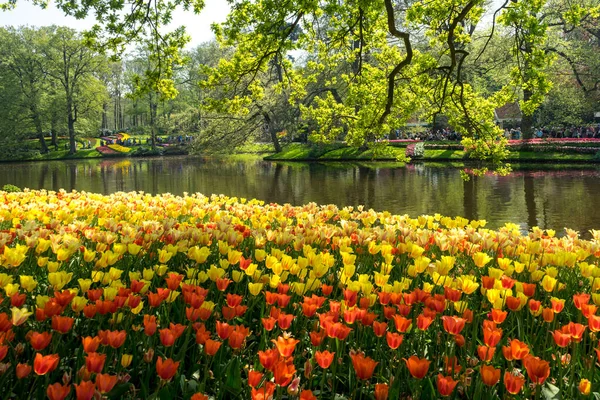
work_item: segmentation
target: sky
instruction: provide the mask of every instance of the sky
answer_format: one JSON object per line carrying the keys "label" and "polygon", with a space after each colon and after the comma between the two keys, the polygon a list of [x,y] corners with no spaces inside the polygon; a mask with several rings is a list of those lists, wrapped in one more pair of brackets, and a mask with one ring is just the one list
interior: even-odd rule
{"label": "sky", "polygon": [[[65,16],[63,12],[54,7],[52,1],[50,1],[50,6],[44,10],[25,0],[18,0],[16,8],[13,10],[5,12],[0,11],[0,26],[20,26],[24,25],[37,27],[51,25],[68,26],[74,29],[81,31],[91,27],[96,22],[93,17],[79,20],[73,17]],[[226,0],[207,0],[205,8],[199,15],[195,15],[192,11],[187,12],[182,10],[177,10],[173,16],[173,22],[170,27],[175,28],[182,25],[186,26],[186,32],[190,35],[192,40],[188,46],[193,47],[210,40],[214,38],[210,27],[213,22],[223,22],[229,11],[229,6]]]}

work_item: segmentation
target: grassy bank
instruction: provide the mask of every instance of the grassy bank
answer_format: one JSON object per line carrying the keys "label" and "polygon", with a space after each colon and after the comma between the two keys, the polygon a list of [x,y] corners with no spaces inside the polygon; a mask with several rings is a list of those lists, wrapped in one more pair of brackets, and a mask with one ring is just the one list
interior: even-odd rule
{"label": "grassy bank", "polygon": [[[343,144],[333,144],[319,146],[293,143],[284,147],[281,152],[265,157],[265,160],[276,161],[391,161],[405,154],[406,146],[391,145],[381,149],[362,149],[344,146]],[[578,152],[579,147],[574,147],[560,151],[548,151],[540,145],[539,151],[523,150],[516,150],[510,151],[507,161],[517,162],[582,162],[591,163],[600,161],[595,154]],[[469,160],[468,155],[462,150],[456,149],[456,145],[449,148],[425,148],[423,157],[413,157],[413,161],[450,161]]]}

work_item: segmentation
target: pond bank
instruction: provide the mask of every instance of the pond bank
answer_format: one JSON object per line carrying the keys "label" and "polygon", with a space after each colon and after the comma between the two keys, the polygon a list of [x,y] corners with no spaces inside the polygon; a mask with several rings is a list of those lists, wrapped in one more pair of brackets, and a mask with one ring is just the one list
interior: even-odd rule
{"label": "pond bank", "polygon": [[[266,161],[296,161],[300,162],[319,161],[395,161],[402,158],[406,153],[407,143],[393,143],[373,149],[363,149],[345,146],[341,144],[321,145],[321,146],[297,143],[293,143],[284,147],[282,151],[265,157]],[[563,144],[545,143],[524,143],[520,145],[509,145],[510,152],[506,160],[510,162],[549,162],[572,163],[596,163],[600,162],[599,152],[593,143],[571,143]],[[424,155],[417,157],[411,157],[412,161],[470,161],[468,155],[462,148],[459,143],[447,144],[434,143],[425,143]]]}

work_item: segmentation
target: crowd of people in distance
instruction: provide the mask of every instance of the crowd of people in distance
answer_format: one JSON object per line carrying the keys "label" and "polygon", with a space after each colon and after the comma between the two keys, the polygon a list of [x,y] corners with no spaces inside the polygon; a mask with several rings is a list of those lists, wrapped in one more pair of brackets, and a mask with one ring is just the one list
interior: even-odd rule
{"label": "crowd of people in distance", "polygon": [[[533,129],[533,137],[538,139],[545,138],[593,138],[600,139],[600,123],[596,126],[592,125],[575,127],[537,127]],[[415,132],[398,130],[388,136],[388,140],[407,140],[430,141],[460,141],[462,138],[461,134],[450,128],[445,128],[436,130],[430,129],[420,132]],[[520,128],[508,128],[504,130],[504,136],[509,140],[518,140],[522,139],[522,132]]]}

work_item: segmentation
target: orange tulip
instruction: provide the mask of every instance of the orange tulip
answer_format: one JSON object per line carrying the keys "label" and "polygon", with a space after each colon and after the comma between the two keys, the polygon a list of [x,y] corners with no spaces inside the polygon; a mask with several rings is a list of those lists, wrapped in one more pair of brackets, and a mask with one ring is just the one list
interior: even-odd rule
{"label": "orange tulip", "polygon": [[221,346],[222,342],[216,341],[209,339],[205,341],[204,349],[205,353],[210,356],[214,356],[217,352]]}
{"label": "orange tulip", "polygon": [[102,341],[98,336],[92,337],[87,336],[89,337],[86,337],[82,338],[83,347],[85,352],[88,353],[92,353],[96,352],[98,348]]}
{"label": "orange tulip", "polygon": [[492,360],[495,353],[496,348],[483,345],[479,345],[481,346],[478,346],[477,350],[479,357],[482,361],[490,362]]}
{"label": "orange tulip", "polygon": [[402,344],[403,340],[403,335],[397,333],[387,332],[386,336],[386,340],[390,348],[395,350],[396,349]]}
{"label": "orange tulip", "polygon": [[96,376],[95,383],[98,390],[101,394],[104,394],[110,392],[118,382],[118,377],[108,374],[97,374]]}
{"label": "orange tulip", "polygon": [[156,369],[157,373],[161,379],[167,381],[173,378],[173,377],[177,372],[180,362],[175,362],[170,358],[163,360],[163,357],[158,357],[156,364]]}
{"label": "orange tulip", "polygon": [[497,324],[501,324],[506,319],[507,313],[506,311],[501,310],[497,309],[493,309],[491,313],[490,314],[490,319],[496,323]]}
{"label": "orange tulip", "polygon": [[52,338],[52,334],[48,332],[39,333],[37,332],[32,332],[30,336],[29,335],[29,340],[31,345],[36,351],[40,351],[46,348],[50,343]]}
{"label": "orange tulip", "polygon": [[591,296],[586,293],[582,293],[584,294],[577,294],[573,295],[573,300],[574,304],[577,309],[581,310],[582,306],[588,304]]}
{"label": "orange tulip", "polygon": [[500,379],[501,370],[499,368],[497,369],[490,365],[482,365],[480,371],[481,377],[484,384],[491,387],[498,383]]}
{"label": "orange tulip", "polygon": [[570,322],[570,323],[562,327],[561,331],[566,334],[567,333],[571,335],[571,340],[574,342],[579,343],[583,339],[583,335],[586,327],[583,325],[578,323]]}
{"label": "orange tulip", "polygon": [[237,326],[236,328],[231,334],[228,339],[228,343],[231,348],[234,349],[239,349],[241,348],[243,344],[247,334],[242,330],[239,330]]}
{"label": "orange tulip", "polygon": [[321,331],[311,331],[310,334],[311,344],[316,347],[320,346],[321,343],[327,334],[328,333],[324,330],[319,330]]}
{"label": "orange tulip", "polygon": [[47,387],[47,395],[50,400],[62,400],[66,398],[69,394],[71,389],[70,385],[63,385],[60,383],[55,383]]}
{"label": "orange tulip", "polygon": [[393,317],[397,331],[402,333],[406,332],[406,331],[410,326],[412,324],[412,320],[406,318],[400,315],[394,315]]}
{"label": "orange tulip", "polygon": [[445,356],[444,357],[444,370],[447,375],[454,375],[459,374],[462,367],[459,363],[458,365],[458,360],[456,356],[449,357]]}
{"label": "orange tulip", "polygon": [[543,308],[542,312],[542,316],[545,322],[549,323],[553,321],[554,319],[554,312],[551,308],[545,307],[547,308]]}
{"label": "orange tulip", "polygon": [[335,354],[335,352],[330,352],[326,350],[327,351],[320,352],[322,351],[316,351],[315,354],[315,358],[319,366],[324,369],[328,369],[333,361]]}
{"label": "orange tulip", "polygon": [[509,344],[509,346],[503,346],[502,349],[505,359],[509,361],[514,360],[521,360],[529,354],[529,348],[527,344],[516,339],[513,339]]}
{"label": "orange tulip", "polygon": [[498,344],[502,337],[502,329],[496,328],[494,329],[485,329],[483,330],[484,336],[484,342],[487,346],[491,347],[495,347]]}
{"label": "orange tulip", "polygon": [[443,316],[442,318],[444,330],[452,335],[456,335],[460,333],[463,329],[465,325],[466,321],[464,318],[457,317],[453,316]]}
{"label": "orange tulip", "polygon": [[28,376],[31,372],[32,368],[29,364],[25,364],[19,363],[16,367],[16,375],[18,379],[22,379]]}
{"label": "orange tulip", "polygon": [[430,362],[429,360],[425,358],[421,359],[414,355],[404,360],[408,368],[410,373],[414,378],[418,379],[422,379],[427,373],[429,368]]}
{"label": "orange tulip", "polygon": [[518,394],[521,390],[525,382],[525,379],[519,376],[514,375],[507,371],[506,371],[504,375],[504,383],[506,388],[508,392],[514,395]]}
{"label": "orange tulip", "polygon": [[210,331],[206,330],[206,328],[204,324],[200,324],[200,327],[197,329],[196,334],[196,343],[203,345],[205,344],[208,339],[210,339],[211,335]]}
{"label": "orange tulip", "polygon": [[440,395],[444,397],[448,396],[452,393],[458,382],[459,381],[453,380],[451,376],[444,376],[438,373],[436,381],[437,388]]}
{"label": "orange tulip", "polygon": [[277,385],[272,382],[266,382],[264,386],[263,387],[258,389],[254,388],[252,389],[251,394],[251,399],[254,400],[268,400],[272,399]]}
{"label": "orange tulip", "polygon": [[145,335],[149,336],[153,336],[157,329],[156,316],[152,315],[147,315],[147,313],[144,317],[143,321],[144,325],[144,331]]}
{"label": "orange tulip", "polygon": [[43,357],[40,353],[36,353],[33,366],[34,370],[37,375],[44,375],[53,371],[57,368],[60,359],[58,355],[59,354],[55,354],[44,356]]}
{"label": "orange tulip", "polygon": [[96,386],[94,382],[88,381],[82,381],[79,385],[75,384],[76,396],[77,400],[90,400],[94,397]]}
{"label": "orange tulip", "polygon": [[519,310],[521,306],[521,302],[519,298],[512,296],[507,296],[506,299],[506,305],[511,311],[515,311]]}
{"label": "orange tulip", "polygon": [[593,315],[590,315],[589,319],[588,317],[588,326],[591,332],[599,332],[600,330],[600,316]]}
{"label": "orange tulip", "polygon": [[378,363],[369,357],[365,357],[365,355],[361,353],[355,354],[350,354],[353,366],[357,375],[358,379],[365,380],[370,379],[373,374],[375,368]]}
{"label": "orange tulip", "polygon": [[581,379],[580,384],[579,382],[578,388],[581,394],[585,396],[588,396],[591,392],[591,382],[587,379]]}
{"label": "orange tulip", "polygon": [[552,308],[555,314],[556,313],[557,314],[561,312],[564,308],[564,304],[565,300],[563,299],[552,298],[551,301]]}
{"label": "orange tulip", "polygon": [[272,370],[272,369],[278,360],[279,358],[279,353],[277,349],[268,349],[270,350],[262,351],[258,351],[259,361],[264,368],[268,370]]}
{"label": "orange tulip", "polygon": [[549,376],[550,372],[549,362],[536,357],[530,355],[523,359],[523,363],[527,371],[529,378],[535,383],[542,385]]}
{"label": "orange tulip", "polygon": [[417,318],[417,325],[418,329],[423,330],[427,330],[433,321],[434,318],[420,314]]}
{"label": "orange tulip", "polygon": [[274,382],[278,385],[284,387],[288,385],[291,382],[296,371],[292,361],[288,361],[281,358],[273,367],[272,372],[273,372]]}
{"label": "orange tulip", "polygon": [[287,337],[279,336],[276,341],[273,339],[272,341],[276,346],[281,356],[286,358],[291,356],[299,340]]}
{"label": "orange tulip", "polygon": [[163,346],[168,347],[173,346],[175,342],[176,338],[176,333],[167,328],[165,329],[161,329],[159,330],[160,340]]}
{"label": "orange tulip", "polygon": [[93,353],[89,353],[86,357],[86,367],[89,372],[95,373],[99,373],[102,371],[106,358],[106,354]]}
{"label": "orange tulip", "polygon": [[222,321],[217,321],[216,326],[216,330],[217,334],[221,339],[222,340],[228,339],[234,329],[234,326],[232,326],[226,323],[220,322]]}
{"label": "orange tulip", "polygon": [[108,331],[106,335],[106,338],[109,346],[116,349],[117,348],[121,347],[125,341],[127,335],[125,330],[121,330],[123,331]]}
{"label": "orange tulip", "polygon": [[388,384],[383,383],[379,383],[375,385],[374,396],[375,396],[375,400],[387,400],[389,395],[389,388]]}
{"label": "orange tulip", "polygon": [[256,388],[260,383],[261,382],[264,375],[264,374],[254,370],[250,370],[248,373],[248,383],[252,388]]}
{"label": "orange tulip", "polygon": [[553,338],[556,344],[560,347],[568,347],[571,342],[571,337],[570,333],[564,333],[560,330],[556,330],[552,332]]}
{"label": "orange tulip", "polygon": [[318,400],[316,396],[313,394],[311,390],[303,390],[300,394],[299,400]]}
{"label": "orange tulip", "polygon": [[208,396],[203,394],[204,393],[196,393],[189,399],[192,400],[208,400],[209,398]]}
{"label": "orange tulip", "polygon": [[68,332],[72,327],[74,322],[74,319],[70,317],[66,317],[56,315],[52,317],[52,329],[53,329],[63,334]]}
{"label": "orange tulip", "polygon": [[373,329],[374,332],[377,337],[382,337],[384,336],[388,326],[386,322],[382,322],[374,321],[372,325]]}

